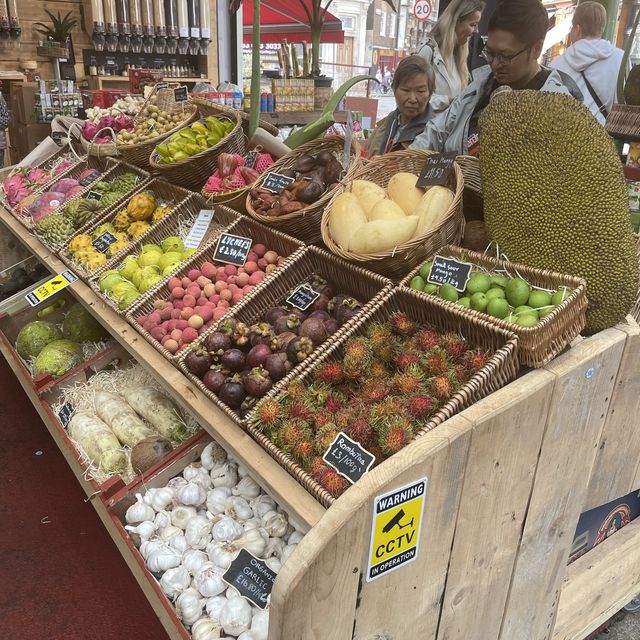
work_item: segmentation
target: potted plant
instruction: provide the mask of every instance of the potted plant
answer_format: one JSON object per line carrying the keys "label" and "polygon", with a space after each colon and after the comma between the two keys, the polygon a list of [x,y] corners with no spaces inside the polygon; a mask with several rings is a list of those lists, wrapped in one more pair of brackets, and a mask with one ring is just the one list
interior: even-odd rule
{"label": "potted plant", "polygon": [[34,23],[34,30],[40,35],[45,37],[45,46],[57,46],[67,48],[69,43],[72,30],[76,27],[78,23],[77,19],[72,17],[72,12],[70,11],[62,18],[60,12],[56,15],[45,9],[45,13],[49,16],[52,24],[47,24],[40,22]]}

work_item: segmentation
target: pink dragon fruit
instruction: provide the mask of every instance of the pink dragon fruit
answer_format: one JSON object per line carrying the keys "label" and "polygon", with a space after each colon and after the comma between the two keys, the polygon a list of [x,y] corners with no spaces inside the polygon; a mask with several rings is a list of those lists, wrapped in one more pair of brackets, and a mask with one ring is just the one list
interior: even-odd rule
{"label": "pink dragon fruit", "polygon": [[89,122],[85,122],[82,129],[82,134],[85,139],[89,141],[93,140],[93,139],[99,131],[99,127],[95,124]]}
{"label": "pink dragon fruit", "polygon": [[10,206],[14,207],[16,205],[22,200],[28,196],[31,191],[24,180],[24,175],[21,173],[17,173],[5,179],[3,183],[3,188]]}
{"label": "pink dragon fruit", "polygon": [[77,179],[71,178],[64,178],[59,180],[52,186],[50,190],[66,193],[71,189],[80,185]]}
{"label": "pink dragon fruit", "polygon": [[84,187],[80,185],[73,187],[66,192],[66,201],[67,201],[73,198],[83,191]]}
{"label": "pink dragon fruit", "polygon": [[69,167],[73,165],[71,161],[64,161],[60,163],[53,169],[52,173],[53,177],[58,175],[69,168]]}
{"label": "pink dragon fruit", "polygon": [[50,180],[50,176],[44,169],[40,168],[35,168],[27,171],[26,175],[28,182],[32,185],[40,185],[45,183]]}

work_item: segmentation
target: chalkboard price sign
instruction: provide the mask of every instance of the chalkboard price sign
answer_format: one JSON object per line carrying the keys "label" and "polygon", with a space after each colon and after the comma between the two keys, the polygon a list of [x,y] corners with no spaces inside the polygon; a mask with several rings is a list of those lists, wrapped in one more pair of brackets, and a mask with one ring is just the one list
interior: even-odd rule
{"label": "chalkboard price sign", "polygon": [[242,548],[227,570],[223,575],[223,580],[238,591],[240,595],[261,609],[266,609],[268,598],[272,590],[276,575],[263,561]]}
{"label": "chalkboard price sign", "polygon": [[111,245],[117,242],[117,238],[108,231],[102,234],[92,243],[96,250],[101,253],[105,253]]}
{"label": "chalkboard price sign", "polygon": [[59,418],[62,425],[66,428],[71,418],[75,412],[74,408],[69,402],[65,402],[65,403],[61,408],[58,413]]}
{"label": "chalkboard price sign", "polygon": [[64,136],[63,132],[59,131],[53,131],[51,135],[51,136],[53,140],[57,145],[61,147],[63,146],[63,142],[62,141]]}
{"label": "chalkboard price sign", "polygon": [[453,285],[458,292],[464,292],[469,279],[472,268],[471,264],[458,261],[452,258],[447,258],[440,256],[435,256],[427,280],[430,283],[438,285],[449,284]]}
{"label": "chalkboard price sign", "polygon": [[307,285],[302,284],[285,300],[288,304],[299,309],[299,310],[304,311],[308,309],[320,296],[320,294]]}
{"label": "chalkboard price sign", "polygon": [[174,89],[174,98],[175,102],[186,102],[188,99],[188,94],[187,87],[181,86]]}
{"label": "chalkboard price sign", "polygon": [[252,245],[252,239],[246,237],[238,236],[226,233],[222,233],[218,240],[213,257],[214,261],[230,264],[238,266],[242,266],[246,263],[247,257]]}
{"label": "chalkboard price sign", "polygon": [[88,199],[99,201],[102,199],[102,194],[98,192],[93,191],[89,191],[86,196],[87,200]]}
{"label": "chalkboard price sign", "polygon": [[274,193],[279,193],[292,184],[295,180],[294,178],[280,174],[274,173],[268,173],[265,177],[260,187]]}
{"label": "chalkboard price sign", "polygon": [[364,474],[368,472],[375,460],[374,456],[357,442],[348,437],[345,433],[339,432],[323,456],[323,460],[340,474],[352,483],[357,482]]}
{"label": "chalkboard price sign", "polygon": [[438,185],[444,186],[448,183],[450,175],[453,170],[456,154],[448,153],[444,154],[433,154],[428,156],[422,171],[415,186],[423,188]]}

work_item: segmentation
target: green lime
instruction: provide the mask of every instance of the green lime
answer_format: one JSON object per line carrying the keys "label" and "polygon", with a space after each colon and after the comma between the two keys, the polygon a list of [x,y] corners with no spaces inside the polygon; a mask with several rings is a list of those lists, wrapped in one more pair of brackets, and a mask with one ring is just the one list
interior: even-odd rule
{"label": "green lime", "polygon": [[463,297],[458,300],[457,303],[462,306],[466,308],[470,308],[470,298],[468,297]]}
{"label": "green lime", "polygon": [[489,299],[486,309],[486,313],[492,316],[502,319],[506,318],[510,313],[510,308],[508,303],[506,299],[500,298]]}
{"label": "green lime", "polygon": [[506,298],[512,306],[517,307],[526,304],[529,298],[530,292],[530,288],[527,282],[520,278],[514,278],[507,283],[505,287]]}
{"label": "green lime", "polygon": [[483,292],[477,292],[472,295],[470,299],[470,304],[471,308],[475,310],[484,312],[489,302],[486,296]]}
{"label": "green lime", "polygon": [[516,316],[528,314],[534,315],[537,319],[539,313],[531,307],[527,305],[522,305],[515,308],[514,312]]}
{"label": "green lime", "polygon": [[420,291],[424,291],[425,286],[425,282],[423,278],[419,275],[416,275],[410,282],[410,288]]}
{"label": "green lime", "polygon": [[439,286],[435,284],[430,283],[426,283],[424,288],[424,292],[429,294],[438,295],[439,291]]}
{"label": "green lime", "polygon": [[551,304],[551,296],[548,292],[541,290],[533,290],[529,296],[528,305],[535,309],[547,306],[547,305]]}
{"label": "green lime", "polygon": [[504,288],[510,279],[501,274],[491,275],[491,282],[492,286],[496,286]]}
{"label": "green lime", "polygon": [[472,296],[477,292],[485,293],[491,288],[491,279],[487,274],[480,272],[473,272],[467,284],[466,291]]}
{"label": "green lime", "polygon": [[440,287],[439,294],[440,298],[449,301],[453,302],[457,302],[459,297],[458,292],[453,285],[449,284],[444,284]]}
{"label": "green lime", "polygon": [[499,287],[495,287],[490,288],[486,293],[487,298],[489,299],[500,298],[504,299],[505,297],[505,293],[503,289]]}
{"label": "green lime", "polygon": [[433,263],[430,261],[422,265],[422,266],[419,271],[419,274],[423,279],[426,283],[427,280]]}
{"label": "green lime", "polygon": [[556,307],[557,306],[552,304],[547,306],[546,306],[539,310],[538,313],[539,318],[541,319],[547,316],[553,312]]}
{"label": "green lime", "polygon": [[571,289],[565,286],[561,287],[552,295],[551,300],[552,303],[557,306],[567,299],[571,293]]}
{"label": "green lime", "polygon": [[536,325],[538,321],[537,317],[532,313],[525,313],[518,316],[516,320],[515,319],[515,324],[525,328],[532,327]]}

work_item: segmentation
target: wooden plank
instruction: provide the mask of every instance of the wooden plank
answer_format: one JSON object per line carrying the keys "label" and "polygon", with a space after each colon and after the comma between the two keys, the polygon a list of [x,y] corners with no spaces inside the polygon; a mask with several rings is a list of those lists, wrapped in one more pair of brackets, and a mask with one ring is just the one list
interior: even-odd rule
{"label": "wooden plank", "polygon": [[[640,326],[629,316],[629,322],[615,327],[626,334],[627,338],[604,426],[598,447],[585,502],[582,508],[582,513],[623,496],[640,487],[640,478],[638,478],[640,441]],[[631,455],[622,455],[623,451],[629,451]]]}
{"label": "wooden plank", "polygon": [[635,520],[570,565],[567,569],[560,597],[557,619],[551,640],[582,640],[618,611],[640,593],[640,520]]}
{"label": "wooden plank", "polygon": [[[336,502],[303,540],[277,577],[273,592],[270,622],[270,640],[349,640],[353,637],[363,639],[377,637],[402,638],[419,637],[427,640],[434,637],[440,606],[463,473],[467,455],[471,425],[464,418],[454,417],[374,469]],[[419,555],[414,562],[371,583],[364,582],[369,545],[373,502],[376,495],[427,475],[429,479]]]}
{"label": "wooden plank", "polygon": [[499,636],[502,616],[531,491],[555,378],[550,372],[537,369],[474,405],[461,414],[473,423],[472,438],[451,558],[437,640],[491,640]]}
{"label": "wooden plank", "polygon": [[570,548],[587,489],[589,476],[623,350],[626,336],[620,331],[609,329],[581,342],[545,367],[556,379],[530,503],[507,602],[500,636],[500,640],[546,640],[552,631],[561,583],[565,572]]}
{"label": "wooden plank", "polygon": [[[115,339],[138,361],[156,373],[158,381],[166,392],[180,405],[194,416],[205,430],[211,435],[232,455],[241,460],[253,476],[260,481],[265,491],[277,501],[299,527],[305,531],[309,530],[325,512],[324,508],[256,442],[240,427],[209,401],[203,393],[175,368],[120,316],[100,299],[86,284],[78,280],[68,287],[75,296],[110,332]],[[67,267],[5,210],[0,206],[0,221],[32,252],[54,273],[60,273]]]}

